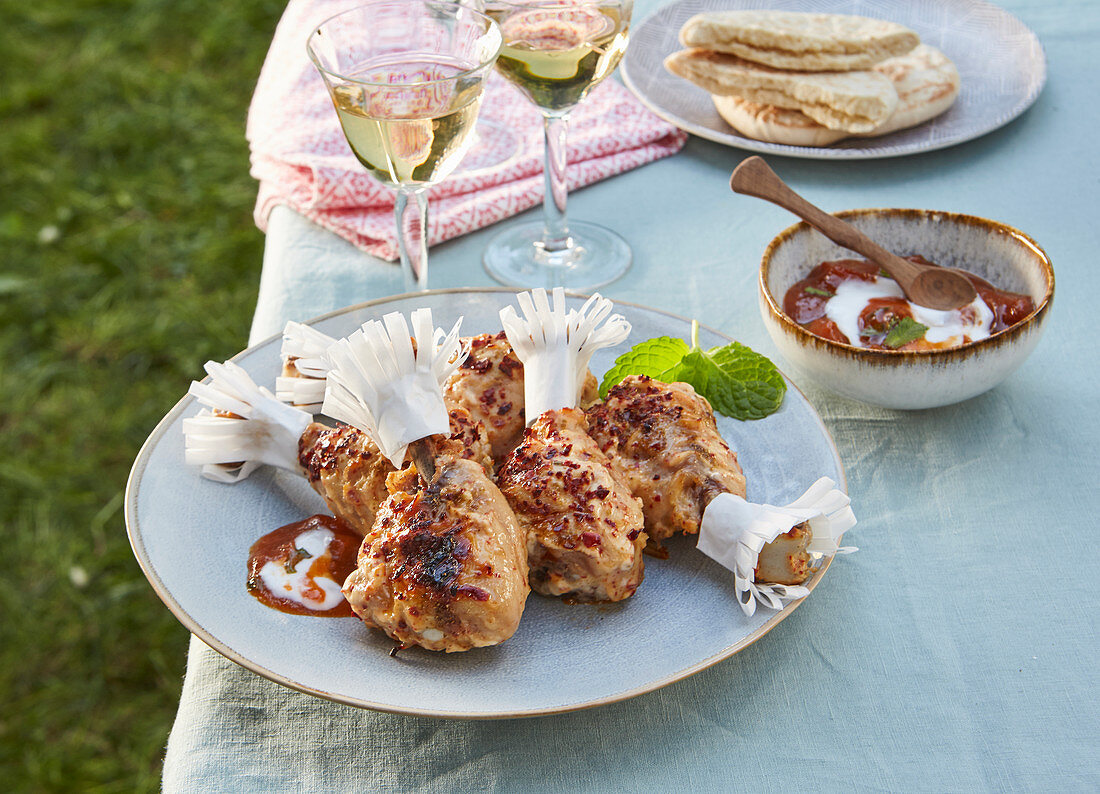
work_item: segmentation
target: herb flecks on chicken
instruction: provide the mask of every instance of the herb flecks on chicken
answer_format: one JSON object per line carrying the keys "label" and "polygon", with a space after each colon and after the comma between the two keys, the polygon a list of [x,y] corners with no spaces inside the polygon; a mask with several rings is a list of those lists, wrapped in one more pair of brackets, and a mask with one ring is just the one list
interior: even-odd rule
{"label": "herb flecks on chicken", "polygon": [[[398,472],[365,432],[349,425],[340,424],[331,427],[318,423],[311,423],[301,437],[298,448],[299,462],[312,487],[325,501],[330,511],[359,533],[366,535],[371,531],[379,507],[388,496],[387,479]],[[450,413],[451,437],[432,436],[431,443],[433,457],[445,454],[472,460],[487,471],[491,471],[492,461],[489,455],[489,445],[482,426],[461,409],[453,409]],[[406,457],[405,466],[415,474]]]}
{"label": "herb flecks on chicken", "polygon": [[605,402],[596,404],[588,410],[590,433],[634,494],[642,500],[647,534],[657,543],[677,533],[697,534],[705,506],[721,492],[745,496],[745,479],[736,456],[718,432],[716,421],[710,404],[685,383],[665,384],[645,376],[630,376],[611,389]]}
{"label": "herb flecks on chicken", "polygon": [[[490,439],[494,461],[502,464],[520,442],[526,423],[524,388],[524,366],[515,353],[504,332],[493,334],[483,334],[462,340],[470,351],[468,357],[446,382],[444,396],[449,406],[465,408],[474,419],[482,422]],[[582,406],[590,405],[598,399],[598,383],[592,372],[586,372],[580,400]]]}
{"label": "herb flecks on chicken", "polygon": [[500,473],[498,481],[526,536],[532,590],[548,596],[567,596],[579,601],[618,601],[632,596],[644,574],[642,552],[646,542],[641,504],[613,472],[610,462],[587,433],[587,422],[581,410],[570,408],[544,412],[535,422]]}
{"label": "herb flecks on chicken", "polygon": [[467,358],[445,383],[444,397],[448,405],[465,408],[471,416],[483,423],[490,440],[494,459],[503,461],[519,442],[525,426],[523,391],[523,366],[514,353],[503,332],[494,335],[482,334],[465,340],[469,351]]}

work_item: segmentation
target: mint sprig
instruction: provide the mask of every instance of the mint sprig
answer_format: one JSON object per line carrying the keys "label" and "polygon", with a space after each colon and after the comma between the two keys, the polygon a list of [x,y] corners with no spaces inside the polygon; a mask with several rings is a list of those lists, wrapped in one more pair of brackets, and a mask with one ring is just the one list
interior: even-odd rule
{"label": "mint sprig", "polygon": [[606,398],[608,391],[629,375],[646,375],[662,382],[686,382],[711,403],[713,408],[724,415],[741,420],[759,419],[774,413],[781,405],[786,389],[784,378],[770,360],[737,342],[707,350],[698,347],[698,324],[693,321],[691,345],[678,338],[660,337],[641,342],[619,357],[605,375],[600,387],[600,395]]}
{"label": "mint sprig", "polygon": [[681,339],[670,337],[657,337],[639,343],[630,350],[618,357],[612,367],[605,374],[600,387],[600,395],[605,398],[610,388],[619,383],[629,375],[646,375],[655,379],[667,382],[675,370],[690,351],[688,344]]}
{"label": "mint sprig", "polygon": [[883,344],[887,347],[895,350],[909,343],[923,338],[929,327],[920,323],[910,317],[906,316],[893,323],[885,337]]}

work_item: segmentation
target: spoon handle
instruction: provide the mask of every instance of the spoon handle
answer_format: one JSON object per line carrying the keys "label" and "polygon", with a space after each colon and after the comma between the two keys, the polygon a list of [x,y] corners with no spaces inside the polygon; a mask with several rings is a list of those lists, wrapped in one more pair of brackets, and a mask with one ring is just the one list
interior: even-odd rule
{"label": "spoon handle", "polygon": [[730,184],[734,192],[767,200],[793,213],[837,244],[862,255],[871,261],[884,265],[905,291],[921,271],[920,267],[884,249],[852,226],[830,215],[804,199],[779,178],[763,159],[757,156],[752,156],[741,162],[733,172]]}

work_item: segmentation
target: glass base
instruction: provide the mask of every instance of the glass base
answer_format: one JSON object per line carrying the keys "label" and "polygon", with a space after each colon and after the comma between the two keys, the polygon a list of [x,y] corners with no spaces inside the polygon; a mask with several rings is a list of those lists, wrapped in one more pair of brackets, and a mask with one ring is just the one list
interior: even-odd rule
{"label": "glass base", "polygon": [[558,251],[547,251],[542,244],[544,224],[540,221],[511,226],[490,240],[483,259],[484,267],[491,277],[505,285],[531,288],[542,287],[549,289],[560,286],[570,290],[583,291],[608,284],[622,276],[632,265],[632,253],[628,244],[621,236],[602,226],[584,222],[569,222],[570,246]]}
{"label": "glass base", "polygon": [[473,140],[468,151],[458,165],[452,175],[465,175],[494,168],[511,160],[519,153],[520,139],[508,126],[486,119],[478,119],[473,130]]}

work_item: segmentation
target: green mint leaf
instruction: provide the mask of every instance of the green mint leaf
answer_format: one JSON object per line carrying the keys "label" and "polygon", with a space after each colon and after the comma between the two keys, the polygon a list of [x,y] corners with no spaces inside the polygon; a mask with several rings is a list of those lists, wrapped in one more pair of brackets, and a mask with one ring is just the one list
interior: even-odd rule
{"label": "green mint leaf", "polygon": [[300,547],[295,549],[295,552],[290,559],[286,561],[284,568],[287,573],[295,573],[297,565],[305,559],[310,559],[313,555],[309,553],[306,549]]}
{"label": "green mint leaf", "polygon": [[781,405],[786,389],[783,377],[769,359],[736,342],[704,351],[677,338],[660,337],[640,343],[619,357],[604,377],[600,389],[601,396],[606,398],[608,391],[629,375],[646,375],[664,383],[687,382],[721,414],[741,420],[759,419],[774,413]]}
{"label": "green mint leaf", "polygon": [[628,375],[646,375],[663,382],[671,382],[677,380],[674,372],[690,349],[687,343],[681,339],[669,337],[657,337],[640,343],[617,358],[612,368],[607,371],[601,383],[599,391],[601,397],[606,399],[609,389],[618,384]]}
{"label": "green mint leaf", "polygon": [[903,317],[892,325],[884,340],[883,344],[892,349],[898,349],[904,345],[922,338],[929,328],[909,317]]}
{"label": "green mint leaf", "polygon": [[812,286],[810,287],[805,287],[803,292],[810,294],[830,298],[834,297],[834,293],[821,289]]}
{"label": "green mint leaf", "polygon": [[721,390],[726,393],[714,396],[726,406],[719,410],[725,415],[744,420],[764,418],[780,408],[786,391],[786,382],[774,364],[766,357],[737,342],[733,342],[725,346],[712,349],[706,353],[727,379],[724,385],[715,387],[716,391]]}

